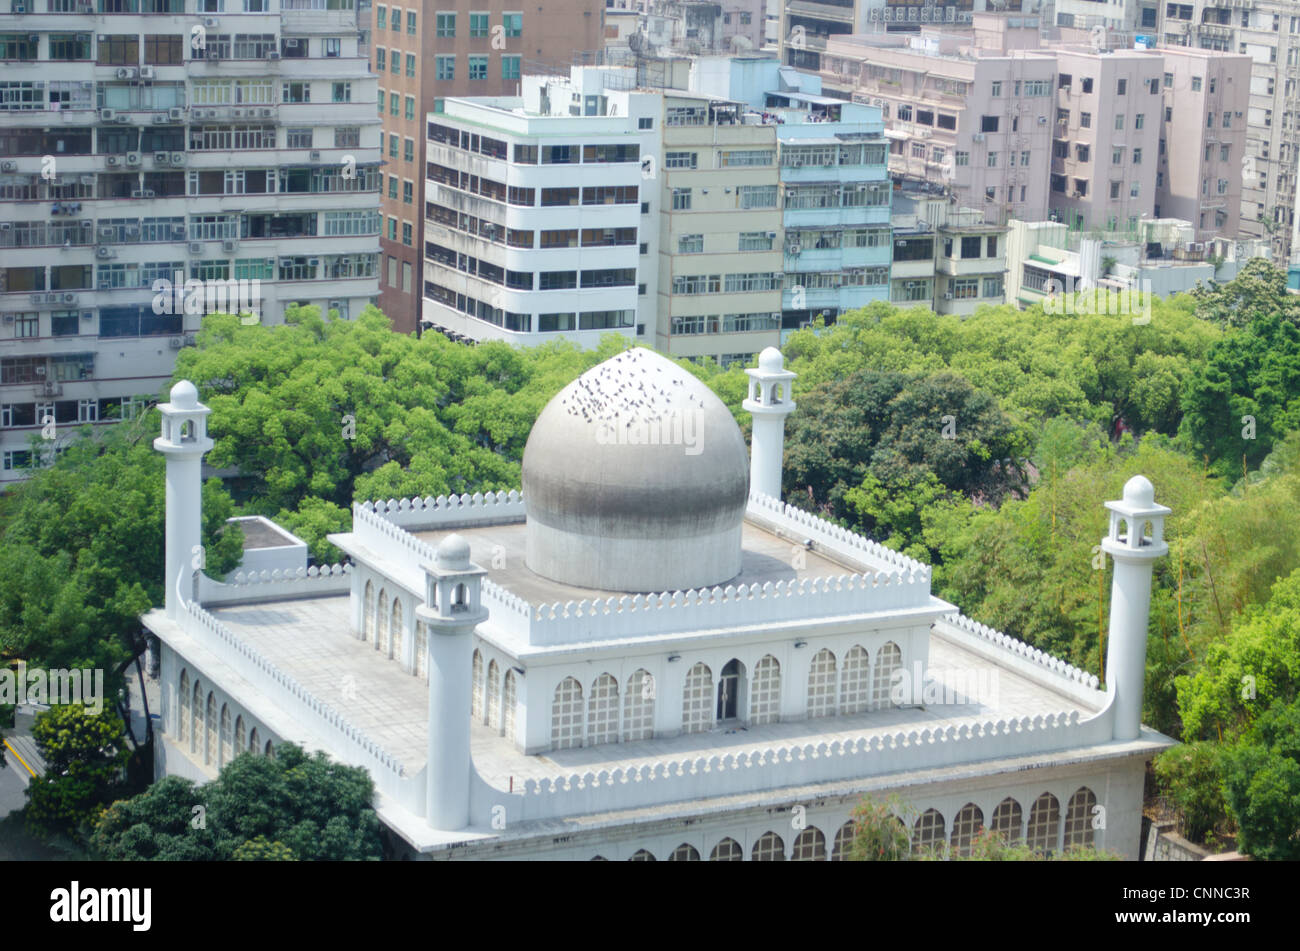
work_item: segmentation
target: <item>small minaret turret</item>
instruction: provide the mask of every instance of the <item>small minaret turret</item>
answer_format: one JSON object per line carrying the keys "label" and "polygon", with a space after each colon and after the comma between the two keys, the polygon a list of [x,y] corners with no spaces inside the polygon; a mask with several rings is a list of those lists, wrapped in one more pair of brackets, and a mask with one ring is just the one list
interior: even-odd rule
{"label": "small minaret turret", "polygon": [[433,566],[426,565],[426,603],[416,608],[418,621],[425,624],[429,632],[429,692],[427,780],[427,822],[440,831],[456,831],[469,825],[470,776],[473,768],[470,751],[470,714],[472,703],[471,666],[474,628],[488,618],[488,611],[481,605],[481,581],[486,572],[470,561],[470,546],[463,537],[452,533],[438,545]]}
{"label": "small minaret turret", "polygon": [[206,433],[206,418],[211,409],[198,402],[198,393],[193,383],[183,379],[172,387],[169,402],[158,406],[162,416],[161,435],[154,442],[154,448],[166,456],[165,575],[164,579],[165,611],[168,617],[176,617],[192,594],[194,573],[203,563],[201,544],[201,464],[203,455],[214,446]]}
{"label": "small minaret turret", "polygon": [[1113,696],[1114,716],[1113,738],[1117,740],[1135,740],[1140,733],[1153,562],[1169,552],[1163,537],[1163,520],[1172,510],[1155,502],[1152,483],[1138,474],[1125,483],[1122,500],[1104,503],[1110,514],[1109,534],[1101,541],[1101,547],[1114,561],[1106,672],[1107,692]]}
{"label": "small minaret turret", "polygon": [[784,430],[785,418],[796,408],[792,398],[792,382],[796,374],[783,368],[783,356],[775,347],[768,347],[761,352],[758,359],[758,369],[747,368],[745,372],[749,377],[749,395],[741,406],[752,415],[750,493],[760,493],[779,500],[781,496]]}

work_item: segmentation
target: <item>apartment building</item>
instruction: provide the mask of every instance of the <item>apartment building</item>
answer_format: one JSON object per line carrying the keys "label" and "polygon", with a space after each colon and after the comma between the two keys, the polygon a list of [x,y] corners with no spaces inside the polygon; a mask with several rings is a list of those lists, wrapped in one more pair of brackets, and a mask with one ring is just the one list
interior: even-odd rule
{"label": "apartment building", "polygon": [[277,323],[293,303],[313,303],[351,317],[377,297],[379,124],[375,116],[375,84],[350,0],[228,0],[9,0],[0,21],[0,303],[0,486],[24,477],[23,467],[55,454],[80,424],[104,424],[152,401],[208,310],[243,311],[249,320]]}
{"label": "apartment building", "polygon": [[645,198],[652,191],[662,107],[657,94],[633,92],[633,70],[574,67],[571,77],[525,76],[522,97],[449,98],[428,122],[422,322],[429,326],[471,339],[504,339],[523,346],[562,338],[590,348],[611,331],[648,342],[654,340],[651,254],[657,200]]}
{"label": "apartment building", "polygon": [[1091,50],[1063,49],[1056,52],[1058,70],[1049,202],[1057,220],[1068,222],[1075,229],[1133,230],[1142,219],[1154,216],[1159,170],[1166,156],[1158,151],[1162,141],[1164,103],[1163,58],[1137,50],[1119,50],[1103,53]]}
{"label": "apartment building", "polygon": [[1049,204],[1049,180],[1042,172],[1051,162],[1057,66],[1055,54],[1031,48],[1039,41],[1038,17],[975,14],[976,31],[952,32],[940,27],[923,27],[917,36],[887,35],[836,37],[828,41],[821,77],[827,94],[881,107],[890,144],[889,169],[894,179],[931,184],[948,189],[959,205],[981,209],[984,220],[1001,223],[1013,217],[1046,218]]}
{"label": "apartment building", "polygon": [[425,173],[426,115],[438,111],[442,98],[517,96],[524,73],[567,71],[577,54],[602,49],[604,0],[577,0],[527,7],[513,0],[441,0],[417,3],[375,5],[372,31],[373,63],[380,92],[378,112],[383,124],[384,160],[381,213],[383,265],[379,304],[400,332],[416,332],[422,297],[420,282]]}
{"label": "apartment building", "polygon": [[999,305],[1006,302],[1007,237],[1009,225],[986,221],[982,209],[955,206],[945,197],[923,188],[911,187],[894,195],[892,221],[893,239],[890,300],[899,307],[922,306],[941,314],[969,316],[981,305]]}
{"label": "apartment building", "polygon": [[758,49],[764,42],[765,0],[723,0],[719,2],[695,0],[643,0],[641,19],[646,41],[653,46],[666,47],[689,53],[738,52]]}

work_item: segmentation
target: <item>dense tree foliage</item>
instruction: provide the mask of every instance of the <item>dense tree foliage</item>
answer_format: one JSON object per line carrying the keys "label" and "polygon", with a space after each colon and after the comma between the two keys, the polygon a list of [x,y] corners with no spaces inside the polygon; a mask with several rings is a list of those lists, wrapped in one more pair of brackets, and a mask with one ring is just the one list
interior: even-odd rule
{"label": "dense tree foliage", "polygon": [[1224,771],[1223,785],[1229,808],[1238,825],[1240,849],[1261,859],[1300,860],[1300,701],[1293,697],[1289,702],[1277,701],[1257,720],[1238,745],[1226,749],[1223,755]]}
{"label": "dense tree foliage", "polygon": [[57,705],[37,717],[33,729],[33,738],[46,764],[45,774],[32,780],[27,789],[26,823],[33,831],[45,835],[64,834],[76,837],[97,814],[118,784],[130,752],[124,741],[124,724],[111,710],[92,715],[80,704]]}

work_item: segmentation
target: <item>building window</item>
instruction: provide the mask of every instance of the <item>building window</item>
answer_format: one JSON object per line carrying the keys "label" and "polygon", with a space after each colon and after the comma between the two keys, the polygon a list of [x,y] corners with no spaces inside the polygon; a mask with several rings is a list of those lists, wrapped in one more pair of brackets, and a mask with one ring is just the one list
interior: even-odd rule
{"label": "building window", "polygon": [[707,732],[712,726],[713,704],[713,687],[711,669],[703,663],[697,663],[688,671],[683,690],[682,731],[687,734]]}
{"label": "building window", "polygon": [[518,55],[503,55],[501,59],[503,79],[520,79],[521,73],[521,57]]}
{"label": "building window", "polygon": [[1198,76],[1193,76],[1191,79],[1191,91],[1200,91],[1202,88],[1202,77]]}
{"label": "building window", "polygon": [[502,16],[502,23],[505,29],[505,36],[514,38],[522,36],[522,19],[523,13],[504,13]]}
{"label": "building window", "polygon": [[944,819],[941,813],[934,809],[928,809],[916,821],[913,831],[912,842],[913,853],[932,852],[942,849],[945,841],[944,830]]}
{"label": "building window", "polygon": [[559,750],[581,746],[583,739],[583,717],[584,709],[582,688],[580,683],[572,677],[566,677],[557,688],[554,695],[551,716],[551,749]]}
{"label": "building window", "polygon": [[436,29],[436,36],[439,38],[455,38],[456,14],[453,12],[437,12],[435,21]]}
{"label": "building window", "polygon": [[1123,130],[1125,127],[1125,114],[1116,114],[1114,126],[1115,130]]}
{"label": "building window", "polygon": [[1126,78],[1119,78],[1117,81],[1117,95],[1126,95],[1127,82]]}
{"label": "building window", "polygon": [[351,102],[352,87],[350,82],[334,82],[332,85],[332,101],[336,103],[342,103]]}
{"label": "building window", "polygon": [[1080,111],[1080,128],[1091,128],[1091,113]]}
{"label": "building window", "polygon": [[415,117],[415,100],[413,96],[404,96],[404,118],[408,120],[413,120]]}
{"label": "building window", "polygon": [[655,685],[654,678],[645,669],[638,669],[628,680],[624,702],[622,740],[627,743],[653,738]]}
{"label": "building window", "polygon": [[489,28],[490,14],[486,13],[475,13],[471,12],[469,15],[469,34],[471,38],[486,38],[489,34]]}
{"label": "building window", "polygon": [[1144,128],[1144,114],[1135,114],[1134,130],[1140,130]]}
{"label": "building window", "polygon": [[437,79],[449,81],[455,78],[455,55],[439,55],[435,57]]}
{"label": "building window", "polygon": [[471,55],[468,57],[469,65],[468,78],[471,80],[486,80],[488,73],[488,57],[485,55]]}
{"label": "building window", "polygon": [[417,34],[417,13],[413,11],[408,11],[406,15],[406,34],[413,36]]}
{"label": "building window", "polygon": [[691,210],[691,188],[674,188],[672,192],[672,209],[676,211]]}
{"label": "building window", "polygon": [[957,167],[965,167],[969,165],[970,152],[965,151],[955,151],[954,156],[954,162]]}
{"label": "building window", "polygon": [[751,861],[785,861],[783,840],[777,833],[770,831],[765,833],[756,840],[751,852]]}
{"label": "building window", "polygon": [[408,77],[415,77],[416,73],[416,58],[414,54],[405,54],[405,75]]}
{"label": "building window", "polygon": [[1096,796],[1088,787],[1082,787],[1073,794],[1068,804],[1064,834],[1064,846],[1067,850],[1073,847],[1089,847],[1094,845],[1094,837],[1093,814],[1096,803]]}
{"label": "building window", "polygon": [[591,746],[600,744],[617,742],[619,738],[619,699],[618,682],[610,674],[604,673],[593,683],[588,705],[588,718],[585,745]]}
{"label": "building window", "polygon": [[836,713],[836,695],[837,679],[836,660],[834,654],[826,649],[822,649],[813,657],[808,677],[807,692],[807,717],[812,718],[832,716]]}
{"label": "building window", "polygon": [[1026,840],[1028,847],[1039,854],[1050,855],[1056,848],[1060,818],[1059,801],[1051,794],[1046,792],[1038,797],[1030,812]]}
{"label": "building window", "polygon": [[689,235],[680,235],[678,241],[678,254],[690,254],[703,252],[703,234],[691,234]]}

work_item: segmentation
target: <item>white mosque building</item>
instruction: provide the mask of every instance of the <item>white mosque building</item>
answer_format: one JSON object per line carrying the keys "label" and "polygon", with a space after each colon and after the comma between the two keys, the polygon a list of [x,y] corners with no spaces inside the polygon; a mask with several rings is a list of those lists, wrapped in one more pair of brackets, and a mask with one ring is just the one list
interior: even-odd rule
{"label": "white mosque building", "polygon": [[273,755],[276,742],[293,741],[370,771],[391,854],[419,859],[820,860],[842,858],[854,833],[850,814],[863,796],[893,797],[916,846],[966,851],[979,828],[992,828],[1045,852],[1087,843],[1137,858],[1145,763],[1172,741],[1140,724],[1152,564],[1168,550],[1161,537],[1166,514],[1142,476],[1127,483],[1101,547],[1115,561],[1105,690],[1095,677],[965,617],[931,593],[929,567],[779,501],[785,417],[795,409],[781,354],[770,348],[750,370],[751,459],[731,412],[695,377],[649,349],[630,349],[584,373],[547,404],[532,430],[523,459],[522,492],[356,504],[352,531],[330,537],[350,564],[307,569],[305,546],[266,520],[245,520],[245,564],[223,584],[201,572],[200,473],[208,412],[189,381],[173,387],[155,447],[167,457],[166,604],[142,619],[159,640],[163,727],[157,746],[157,771],[207,781],[239,751]]}

